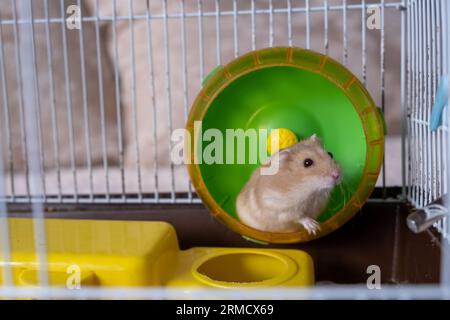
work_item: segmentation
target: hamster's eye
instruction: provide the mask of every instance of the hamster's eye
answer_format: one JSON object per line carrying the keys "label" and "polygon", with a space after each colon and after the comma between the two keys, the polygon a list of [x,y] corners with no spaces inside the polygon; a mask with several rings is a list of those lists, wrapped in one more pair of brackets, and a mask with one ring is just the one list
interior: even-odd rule
{"label": "hamster's eye", "polygon": [[333,153],[329,152],[328,151],[328,155],[332,158],[334,158]]}
{"label": "hamster's eye", "polygon": [[304,167],[307,168],[313,165],[314,163],[312,159],[308,158],[304,160]]}

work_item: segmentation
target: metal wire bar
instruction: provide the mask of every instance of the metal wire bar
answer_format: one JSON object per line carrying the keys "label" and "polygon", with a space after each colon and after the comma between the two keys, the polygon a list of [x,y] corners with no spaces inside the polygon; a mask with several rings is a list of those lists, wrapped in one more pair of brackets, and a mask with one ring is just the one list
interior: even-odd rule
{"label": "metal wire bar", "polygon": [[311,48],[311,39],[310,20],[310,14],[311,10],[309,0],[307,0],[305,1],[306,9],[306,48],[309,49]]}
{"label": "metal wire bar", "polygon": [[[203,203],[195,194],[191,200],[188,196],[177,196],[174,201],[171,196],[163,198],[161,194],[157,195],[153,194],[145,195],[141,198],[136,195],[128,195],[124,200],[122,195],[111,195],[111,198],[107,200],[103,195],[95,195],[93,201],[88,195],[84,196],[80,195],[76,200],[76,202],[72,196],[63,196],[62,200],[55,196],[47,196],[44,203],[43,197],[35,196],[30,198],[26,196],[16,196],[14,203],[21,204],[37,203],[48,204],[59,204],[57,203],[66,204],[109,204],[141,204],[192,204],[190,203],[198,204]],[[4,197],[0,197],[0,201],[7,202],[12,202],[12,199],[9,195]]]}
{"label": "metal wire bar", "polygon": [[412,142],[415,137],[414,137],[411,124],[408,117],[411,117],[413,110],[413,100],[412,93],[413,89],[412,82],[413,75],[412,64],[413,60],[412,51],[412,22],[411,24],[412,16],[412,7],[404,7],[407,15],[406,19],[407,31],[407,47],[406,51],[407,71],[407,107],[403,110],[407,113],[402,114],[407,125],[406,128],[407,130],[405,134],[410,136],[408,140],[407,147],[407,164],[403,167],[406,167],[407,171],[407,194],[408,200],[412,199],[413,182],[413,178],[412,173],[414,172],[413,167],[413,161]]}
{"label": "metal wire bar", "polygon": [[197,18],[198,26],[198,33],[200,60],[200,65],[199,63],[200,71],[200,84],[203,80],[204,76],[204,50],[203,45],[204,41],[203,26],[203,4],[202,0],[198,0],[197,4],[198,14],[198,20]]}
{"label": "metal wire bar", "polygon": [[347,25],[347,5],[346,0],[343,0],[342,4],[343,6],[342,16],[343,34],[343,63],[346,67],[348,63],[348,44]]}
{"label": "metal wire bar", "polygon": [[[298,6],[291,9],[293,13],[319,12],[323,12],[327,9],[323,6],[312,6],[307,9],[306,7]],[[98,18],[100,22],[113,22],[113,15],[103,15],[99,17],[91,16],[82,17],[81,22],[95,22]],[[249,10],[240,10],[236,13],[239,15],[252,15],[253,13],[256,15],[266,15],[270,13],[270,9],[255,9],[255,11]],[[402,3],[401,0],[396,2],[391,2],[384,4],[385,8],[390,8],[397,9],[401,7]],[[348,4],[346,8],[348,10],[361,10],[363,6],[360,4]],[[330,5],[328,8],[329,11],[343,11],[343,5]],[[140,14],[134,14],[131,19],[135,21],[142,20],[146,20],[146,15]],[[203,17],[216,17],[215,9],[211,11],[205,11],[202,13]],[[273,10],[273,14],[286,14],[288,10],[285,8],[278,8]],[[179,19],[182,17],[181,13],[171,13],[166,17],[169,19]],[[51,18],[49,23],[61,23],[65,22],[65,18],[62,18]],[[46,19],[39,18],[33,18],[33,24],[44,24]],[[116,21],[127,21],[131,18],[126,15],[121,16],[116,16]],[[160,19],[160,20],[164,19],[164,14],[153,14],[150,18],[155,20]],[[220,14],[222,16],[231,16],[235,13],[231,10],[227,11],[223,10]],[[186,13],[186,18],[198,18],[198,13]],[[5,19],[0,23],[7,24],[14,24],[13,20]],[[30,22],[23,19],[17,21],[18,24],[25,24]],[[376,3],[371,3],[371,6],[375,6],[379,7],[381,6],[380,2]]]}
{"label": "metal wire bar", "polygon": [[[2,85],[3,111],[5,131],[5,139],[8,145],[7,157],[8,161],[7,167],[9,172],[9,176],[11,192],[12,197],[14,200],[15,194],[14,162],[12,147],[11,119],[11,115],[9,105],[8,82],[7,83],[5,60],[5,52],[3,44],[3,29],[0,24],[0,73]],[[0,168],[3,174],[3,164]],[[5,180],[0,179],[0,183]]]}
{"label": "metal wire bar", "polygon": [[366,59],[367,61],[366,54],[366,4],[365,0],[362,0],[361,15],[361,54],[362,60],[361,75],[363,84],[365,85],[367,84],[366,65]]}
{"label": "metal wire bar", "polygon": [[[421,107],[421,118],[425,121],[427,121],[428,106],[427,99],[428,93],[427,82],[428,72],[427,68],[426,35],[426,18],[424,13],[420,18],[421,34],[420,41],[421,39]],[[429,175],[429,166],[428,139],[428,131],[429,131],[427,126],[421,126],[422,131],[422,135],[421,139],[423,143],[423,149],[422,153],[424,161],[423,160],[424,165],[422,167],[423,172],[422,197],[422,205],[424,206],[429,203],[428,198],[429,190],[428,186],[430,178]],[[421,12],[425,13],[426,7],[425,2],[422,0],[421,3]]]}
{"label": "metal wire bar", "polygon": [[328,2],[327,0],[324,0],[324,8],[325,6],[324,15],[324,50],[326,55],[328,55],[329,51],[329,47],[328,30],[329,21],[328,18],[329,7]]}
{"label": "metal wire bar", "polygon": [[216,61],[217,65],[220,65],[222,60],[221,53],[221,20],[220,11],[221,9],[219,0],[215,0],[216,13],[216,17],[215,21],[216,23],[215,28],[216,26]]}
{"label": "metal wire bar", "polygon": [[[238,31],[238,15],[237,4],[237,0],[233,0],[233,29],[234,49],[234,56],[235,58],[239,56],[239,50]],[[186,19],[185,14],[183,18],[183,24]]]}
{"label": "metal wire bar", "polygon": [[[431,26],[430,22],[431,18],[430,7],[430,3],[429,1],[425,3],[426,7],[424,11],[425,12],[426,28],[426,35],[427,69],[427,77],[426,90],[427,88],[426,117],[427,121],[430,122],[430,118],[432,106],[432,96],[433,92],[432,85],[432,66],[431,62],[433,58],[431,54]],[[428,181],[427,203],[430,203],[433,199],[433,194],[435,194],[435,188],[433,188],[433,182],[435,178],[433,171],[436,161],[433,161],[432,142],[432,134],[431,130],[427,130],[427,143],[428,165],[427,171],[428,175],[427,183]]]}
{"label": "metal wire bar", "polygon": [[[421,23],[420,21],[421,29],[421,58],[422,56],[421,65],[422,96],[421,101],[421,118],[427,122],[428,114],[428,87],[428,71],[427,66],[428,56],[427,58],[426,35],[427,28],[426,23],[426,16],[424,13],[421,17]],[[422,205],[425,206],[430,202],[429,197],[430,190],[429,187],[430,180],[429,171],[430,164],[429,157],[429,126],[421,126],[422,132],[423,149],[422,153],[424,161],[423,172],[422,199]],[[426,13],[426,2],[422,0],[421,3],[421,12]]]}
{"label": "metal wire bar", "polygon": [[318,286],[310,288],[288,288],[245,290],[229,289],[231,290],[207,289],[189,291],[179,288],[150,287],[142,288],[113,287],[109,288],[84,288],[80,290],[71,290],[56,288],[47,288],[43,289],[22,287],[0,287],[0,295],[15,298],[24,298],[49,299],[53,298],[66,299],[160,299],[218,299],[222,300],[229,299],[235,300],[258,299],[291,299],[312,300],[335,299],[399,299],[403,300],[412,299],[450,299],[450,290],[449,286],[429,285],[385,285],[379,290],[370,290],[366,286],[356,285],[337,285],[335,286]]}
{"label": "metal wire bar", "polygon": [[269,47],[273,47],[274,39],[274,35],[273,16],[273,0],[269,0]]}
{"label": "metal wire bar", "polygon": [[252,50],[255,50],[256,48],[256,16],[255,18],[256,13],[255,4],[255,0],[252,0],[251,3],[251,25],[252,43]]}
{"label": "metal wire bar", "polygon": [[135,44],[134,21],[131,17],[132,17],[134,12],[133,7],[133,0],[128,0],[129,20],[128,22],[130,30],[131,64],[132,75],[131,79],[132,97],[131,95],[132,115],[132,123],[134,140],[135,148],[134,148],[136,159],[135,166],[136,164],[136,174],[138,182],[138,192],[139,200],[143,199],[142,198],[142,182],[141,163],[140,154],[139,139],[137,115],[136,96],[136,73]]}
{"label": "metal wire bar", "polygon": [[[437,65],[436,61],[437,57],[436,46],[436,2],[431,2],[429,10],[430,10],[430,15],[429,19],[431,27],[430,30],[431,43],[430,46],[430,56],[432,60],[431,64],[432,76],[432,80],[430,92],[431,97],[430,106],[431,106],[433,102],[432,100],[436,93],[438,79],[436,69],[437,71]],[[438,132],[432,132],[432,163],[435,164],[433,173],[433,177],[432,186],[433,192],[432,196],[434,200],[442,195],[439,189],[439,174],[440,166],[439,162],[440,154],[438,151],[439,144],[438,143]]]}
{"label": "metal wire bar", "polygon": [[[100,34],[99,23],[98,18],[95,23],[96,54],[97,62],[98,80],[100,103],[100,119],[101,127],[102,149],[102,154],[104,171],[106,191],[106,198],[109,199],[110,195],[109,169],[107,152],[108,148],[106,137],[107,135],[107,129],[105,121],[105,111],[104,94],[103,75],[103,71],[102,60]],[[95,0],[95,9],[97,17],[99,16],[99,0]]]}
{"label": "metal wire bar", "polygon": [[[381,0],[381,12],[380,17],[381,21],[380,40],[380,63],[381,95],[380,99],[381,101],[381,108],[384,115],[385,113],[385,11],[384,0]],[[382,171],[381,173],[382,177],[383,197],[387,196],[386,195],[386,157],[384,154],[382,166]]]}
{"label": "metal wire bar", "polygon": [[[70,69],[68,60],[67,36],[66,25],[64,19],[61,24],[63,48],[64,72],[65,84],[65,88],[67,111],[67,116],[69,137],[70,155],[70,161],[72,173],[74,192],[73,196],[76,202],[78,195],[77,167],[76,165],[75,154],[76,154],[74,138],[74,128],[72,116],[73,116],[72,99],[72,93],[70,81]],[[64,7],[64,0],[60,0],[60,12],[62,18],[65,14]]]}
{"label": "metal wire bar", "polygon": [[[34,24],[30,23],[31,31],[30,36],[32,45],[31,48],[31,54],[33,66],[33,77],[34,87],[36,102],[35,115],[37,127],[37,142],[39,150],[40,170],[40,175],[42,187],[42,192],[45,199],[46,193],[46,179],[45,162],[43,142],[43,136],[41,122],[42,124],[41,111],[41,98],[39,82],[38,73],[38,65],[36,57],[36,50],[35,31]],[[33,8],[30,2],[30,20],[32,20],[33,14]]]}
{"label": "metal wire bar", "polygon": [[14,44],[16,67],[16,78],[18,89],[17,93],[18,93],[19,108],[20,118],[20,124],[22,147],[22,160],[24,164],[25,182],[26,193],[29,198],[30,196],[30,190],[29,171],[28,160],[27,139],[25,126],[24,95],[23,91],[21,78],[22,70],[22,64],[19,47],[18,23],[16,3],[14,0],[11,0],[11,4],[13,15],[13,30]]}
{"label": "metal wire bar", "polygon": [[[23,90],[28,93],[24,97],[24,107],[26,111],[26,123],[27,145],[29,156],[29,164],[31,177],[30,182],[31,194],[40,195],[45,199],[45,195],[41,183],[42,179],[41,175],[42,173],[39,153],[38,132],[39,129],[38,124],[39,119],[34,118],[37,108],[38,101],[34,88],[37,75],[34,66],[36,60],[33,56],[33,36],[34,30],[32,24],[27,25],[22,25],[20,29],[20,46],[21,60],[23,64],[21,78]],[[39,265],[38,276],[38,284],[43,287],[48,286],[48,277],[47,250],[43,206],[41,203],[33,203],[32,210],[35,251]],[[21,2],[19,13],[22,16],[29,18],[33,16],[32,5],[31,0],[26,0]]]}
{"label": "metal wire bar", "polygon": [[[448,222],[450,217],[447,216],[443,221],[441,231],[445,239],[446,237],[448,241],[444,241],[441,247],[441,286],[446,287],[450,285],[450,231],[450,227]],[[448,17],[450,17],[450,7],[448,3],[449,2],[445,2],[445,8],[442,9],[442,15],[447,19],[443,19],[446,26],[444,30],[448,31],[443,36],[443,47],[446,48],[447,55],[450,51],[450,33],[449,31],[450,25],[448,21]],[[447,60],[449,56],[445,55],[446,59],[446,69],[444,69],[448,76],[450,73],[450,65]],[[446,204],[447,208],[450,208],[450,196],[447,192]],[[450,132],[446,136],[449,149],[450,149]],[[446,162],[448,168],[450,165],[450,158],[449,156]],[[450,184],[450,176],[447,176],[446,179],[448,184]],[[450,120],[449,118],[450,113],[447,113],[447,120]],[[450,98],[447,107],[447,111],[450,104]],[[450,86],[446,89],[450,90]],[[449,125],[450,121],[447,122]]]}
{"label": "metal wire bar", "polygon": [[[184,116],[186,122],[188,118],[189,108],[188,102],[189,103],[188,87],[189,87],[187,64],[186,36],[186,19],[182,19],[181,24],[181,43],[182,51],[181,49],[182,61],[183,85],[183,94]],[[234,40],[235,56],[237,53],[237,49],[238,47],[237,42],[237,38],[236,31],[237,33],[236,17],[233,18],[234,26]],[[193,195],[192,186],[190,181],[188,181],[188,198],[193,202]],[[185,1],[181,0],[181,12],[185,14]],[[218,59],[218,63],[221,64],[221,57],[219,54]],[[234,7],[236,4],[236,0],[233,3]],[[220,51],[220,47],[218,47],[217,51]],[[219,25],[220,28],[220,22]]]}
{"label": "metal wire bar", "polygon": [[[114,67],[115,98],[115,103],[117,131],[118,153],[118,160],[120,172],[120,184],[122,196],[124,200],[126,191],[125,186],[124,154],[123,130],[122,121],[121,98],[120,80],[119,73],[119,56],[117,38],[117,0],[114,0],[112,4],[113,17],[112,28],[113,55]],[[147,44],[151,45],[149,40]]]}
{"label": "metal wire bar", "polygon": [[53,150],[54,162],[56,173],[58,196],[61,200],[62,194],[61,170],[60,155],[60,150],[59,146],[60,142],[59,135],[59,130],[57,118],[56,101],[55,90],[54,71],[53,54],[53,50],[51,38],[52,38],[49,20],[49,9],[48,0],[45,0],[44,4],[45,16],[47,22],[45,25],[46,42],[47,58],[48,74],[49,78],[49,84],[51,107],[52,136],[53,140]]}
{"label": "metal wire bar", "polygon": [[[171,81],[170,76],[171,74],[169,50],[169,40],[168,19],[164,19],[164,37],[165,59],[165,72],[166,88],[168,103],[168,123],[169,133],[173,132],[173,113],[171,85]],[[170,161],[170,168],[171,190],[171,195],[172,201],[175,201],[175,182],[174,165],[172,161]],[[163,10],[165,15],[167,15],[167,0],[163,0]],[[168,156],[171,160],[172,141],[169,137],[169,152]]]}
{"label": "metal wire bar", "polygon": [[287,16],[288,32],[288,42],[289,46],[292,46],[293,44],[293,39],[292,20],[292,5],[291,0],[287,0],[287,4],[288,12]]}
{"label": "metal wire bar", "polygon": [[[406,142],[408,106],[406,104],[406,100],[407,90],[406,86],[407,76],[409,77],[409,69],[407,72],[407,65],[406,67],[407,59],[406,55],[407,43],[406,35],[407,31],[406,18],[406,13],[404,9],[401,12],[401,80],[400,78],[401,86],[400,100],[401,108],[401,146],[402,170],[401,176],[402,180],[402,193],[401,197],[403,201],[407,199],[406,191],[406,172],[407,164],[410,160],[409,157],[407,163],[406,156]],[[406,0],[403,0],[403,6],[406,10]]]}
{"label": "metal wire bar", "polygon": [[[447,216],[442,222],[441,233],[447,240],[442,247],[442,262],[441,269],[443,267],[442,284],[447,286],[450,282],[450,222],[450,217]],[[446,1],[442,9],[443,24],[445,24],[443,35],[443,46],[445,49],[444,62],[444,71],[448,76],[450,73],[450,64],[448,56],[450,49],[450,25],[448,18],[450,15],[450,6]],[[444,179],[447,187],[445,191],[447,195],[446,204],[448,209],[450,206],[450,196],[448,193],[448,187],[450,184],[450,177],[448,169],[450,166],[450,157],[445,153],[444,158],[447,170],[446,180]],[[445,116],[447,120],[446,124],[447,130],[450,123],[449,119],[450,115],[448,108],[450,104],[450,98],[449,100]],[[447,140],[446,143],[450,151],[450,132],[449,130],[445,136]],[[450,90],[450,87],[446,89]]]}
{"label": "metal wire bar", "polygon": [[[2,281],[4,286],[12,286],[13,282],[13,276],[11,267],[10,262],[12,261],[11,256],[10,236],[8,214],[7,207],[5,202],[0,201],[0,237],[1,259],[6,263],[3,263],[3,270]],[[4,182],[5,182],[3,158],[3,142],[0,138],[0,198],[6,195]],[[2,55],[2,46],[0,42],[0,55]],[[1,26],[0,28],[0,34],[1,32]]]}
{"label": "metal wire bar", "polygon": [[[441,20],[440,16],[441,8],[440,1],[436,1],[436,39],[437,37],[436,46],[436,71],[439,78],[442,76],[441,69],[442,60],[441,51],[442,51],[441,46]],[[440,195],[444,195],[444,184],[445,180],[444,171],[443,157],[439,156],[438,159],[438,166],[440,171],[439,180],[439,185]],[[438,152],[441,156],[445,153],[443,144],[444,140],[444,133],[441,126],[438,130],[438,139],[439,143]]]}
{"label": "metal wire bar", "polygon": [[[154,70],[153,56],[152,33],[150,14],[150,3],[151,2],[147,1],[147,17],[148,15],[147,24],[147,56],[149,69],[150,81],[150,90],[152,106],[153,116],[152,124],[153,128],[152,136],[153,150],[153,167],[154,173],[155,195],[154,200],[158,202],[159,196],[159,182],[158,173],[159,167],[157,154],[158,154],[157,124],[156,116],[157,114],[157,109],[155,95],[155,79],[153,70]],[[182,2],[182,10],[184,13],[184,0]],[[182,47],[185,48],[185,46]]]}
{"label": "metal wire bar", "polygon": [[[444,0],[440,2],[441,6],[440,15],[440,20],[441,30],[440,34],[443,39],[441,49],[442,49],[441,56],[442,61],[441,70],[441,74],[445,74],[447,71],[449,61],[448,57],[449,51],[445,43],[446,35],[448,36],[449,32],[448,17],[446,17],[444,13],[447,2]],[[443,193],[448,193],[448,179],[446,179],[449,173],[449,169],[447,164],[448,154],[448,150],[450,150],[448,147],[448,135],[442,132],[443,138],[443,167]],[[448,108],[446,108],[443,113],[443,118],[448,120]],[[442,129],[449,127],[447,126],[441,126]]]}
{"label": "metal wire bar", "polygon": [[[84,39],[84,32],[83,23],[80,23],[79,35],[80,53],[81,74],[82,82],[82,95],[83,105],[84,125],[85,140],[86,150],[86,160],[87,168],[89,172],[89,185],[90,195],[92,199],[94,195],[93,181],[92,160],[92,154],[91,131],[89,115],[87,93],[87,86],[88,80],[86,76],[85,56]],[[78,0],[78,6],[81,6],[81,0]]]}
{"label": "metal wire bar", "polygon": [[[417,13],[418,33],[417,35],[418,41],[418,97],[417,114],[420,119],[424,119],[424,73],[424,55],[423,51],[424,47],[423,36],[423,15],[419,14],[422,9],[422,5],[423,1],[418,0],[417,5]],[[422,208],[427,204],[424,200],[425,192],[424,187],[426,183],[426,174],[425,170],[426,166],[426,153],[424,152],[426,148],[425,141],[425,136],[426,126],[419,126],[419,163],[420,167],[419,172],[419,207]]]}
{"label": "metal wire bar", "polygon": [[[412,52],[414,60],[413,73],[414,71],[414,101],[412,115],[413,117],[417,117],[418,103],[418,94],[419,90],[418,87],[419,83],[418,78],[418,51],[417,30],[417,15],[418,17],[417,3],[414,3],[412,7],[413,13],[411,18],[412,22],[412,32],[413,48]],[[415,144],[414,153],[414,161],[412,162],[414,166],[414,178],[413,183],[414,191],[412,199],[418,199],[419,183],[419,150],[418,146],[419,136],[418,127],[417,123],[413,123],[414,139]]]}

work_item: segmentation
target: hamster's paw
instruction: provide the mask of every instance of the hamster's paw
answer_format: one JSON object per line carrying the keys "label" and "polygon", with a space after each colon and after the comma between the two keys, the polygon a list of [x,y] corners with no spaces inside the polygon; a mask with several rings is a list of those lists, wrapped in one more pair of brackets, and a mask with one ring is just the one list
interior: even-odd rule
{"label": "hamster's paw", "polygon": [[311,218],[303,218],[298,221],[306,230],[309,234],[316,235],[316,234],[320,229],[320,224],[315,220]]}

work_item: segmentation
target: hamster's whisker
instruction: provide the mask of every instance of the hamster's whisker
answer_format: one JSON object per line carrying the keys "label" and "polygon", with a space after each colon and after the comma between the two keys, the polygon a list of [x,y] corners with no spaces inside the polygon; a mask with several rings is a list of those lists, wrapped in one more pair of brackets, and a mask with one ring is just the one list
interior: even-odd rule
{"label": "hamster's whisker", "polygon": [[344,183],[343,182],[339,184],[339,187],[341,191],[341,193],[344,199],[345,200],[343,202],[345,207],[347,199],[347,194],[346,190],[347,191],[345,187],[346,187]]}

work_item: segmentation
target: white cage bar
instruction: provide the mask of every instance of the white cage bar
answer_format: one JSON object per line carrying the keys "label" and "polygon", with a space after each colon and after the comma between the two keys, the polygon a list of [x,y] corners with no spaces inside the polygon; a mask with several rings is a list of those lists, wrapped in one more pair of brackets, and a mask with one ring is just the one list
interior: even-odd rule
{"label": "white cage bar", "polygon": [[[448,73],[448,22],[447,16],[448,4],[444,1],[411,1],[408,6],[407,15],[407,28],[408,32],[406,44],[406,117],[408,124],[406,139],[408,139],[408,152],[406,161],[408,172],[407,182],[408,190],[408,200],[418,208],[423,208],[435,200],[445,196],[448,192],[448,153],[449,149],[448,112],[444,110],[442,125],[434,133],[430,127],[431,110],[441,77]],[[437,228],[447,239],[449,233],[446,218],[435,224]]]}

